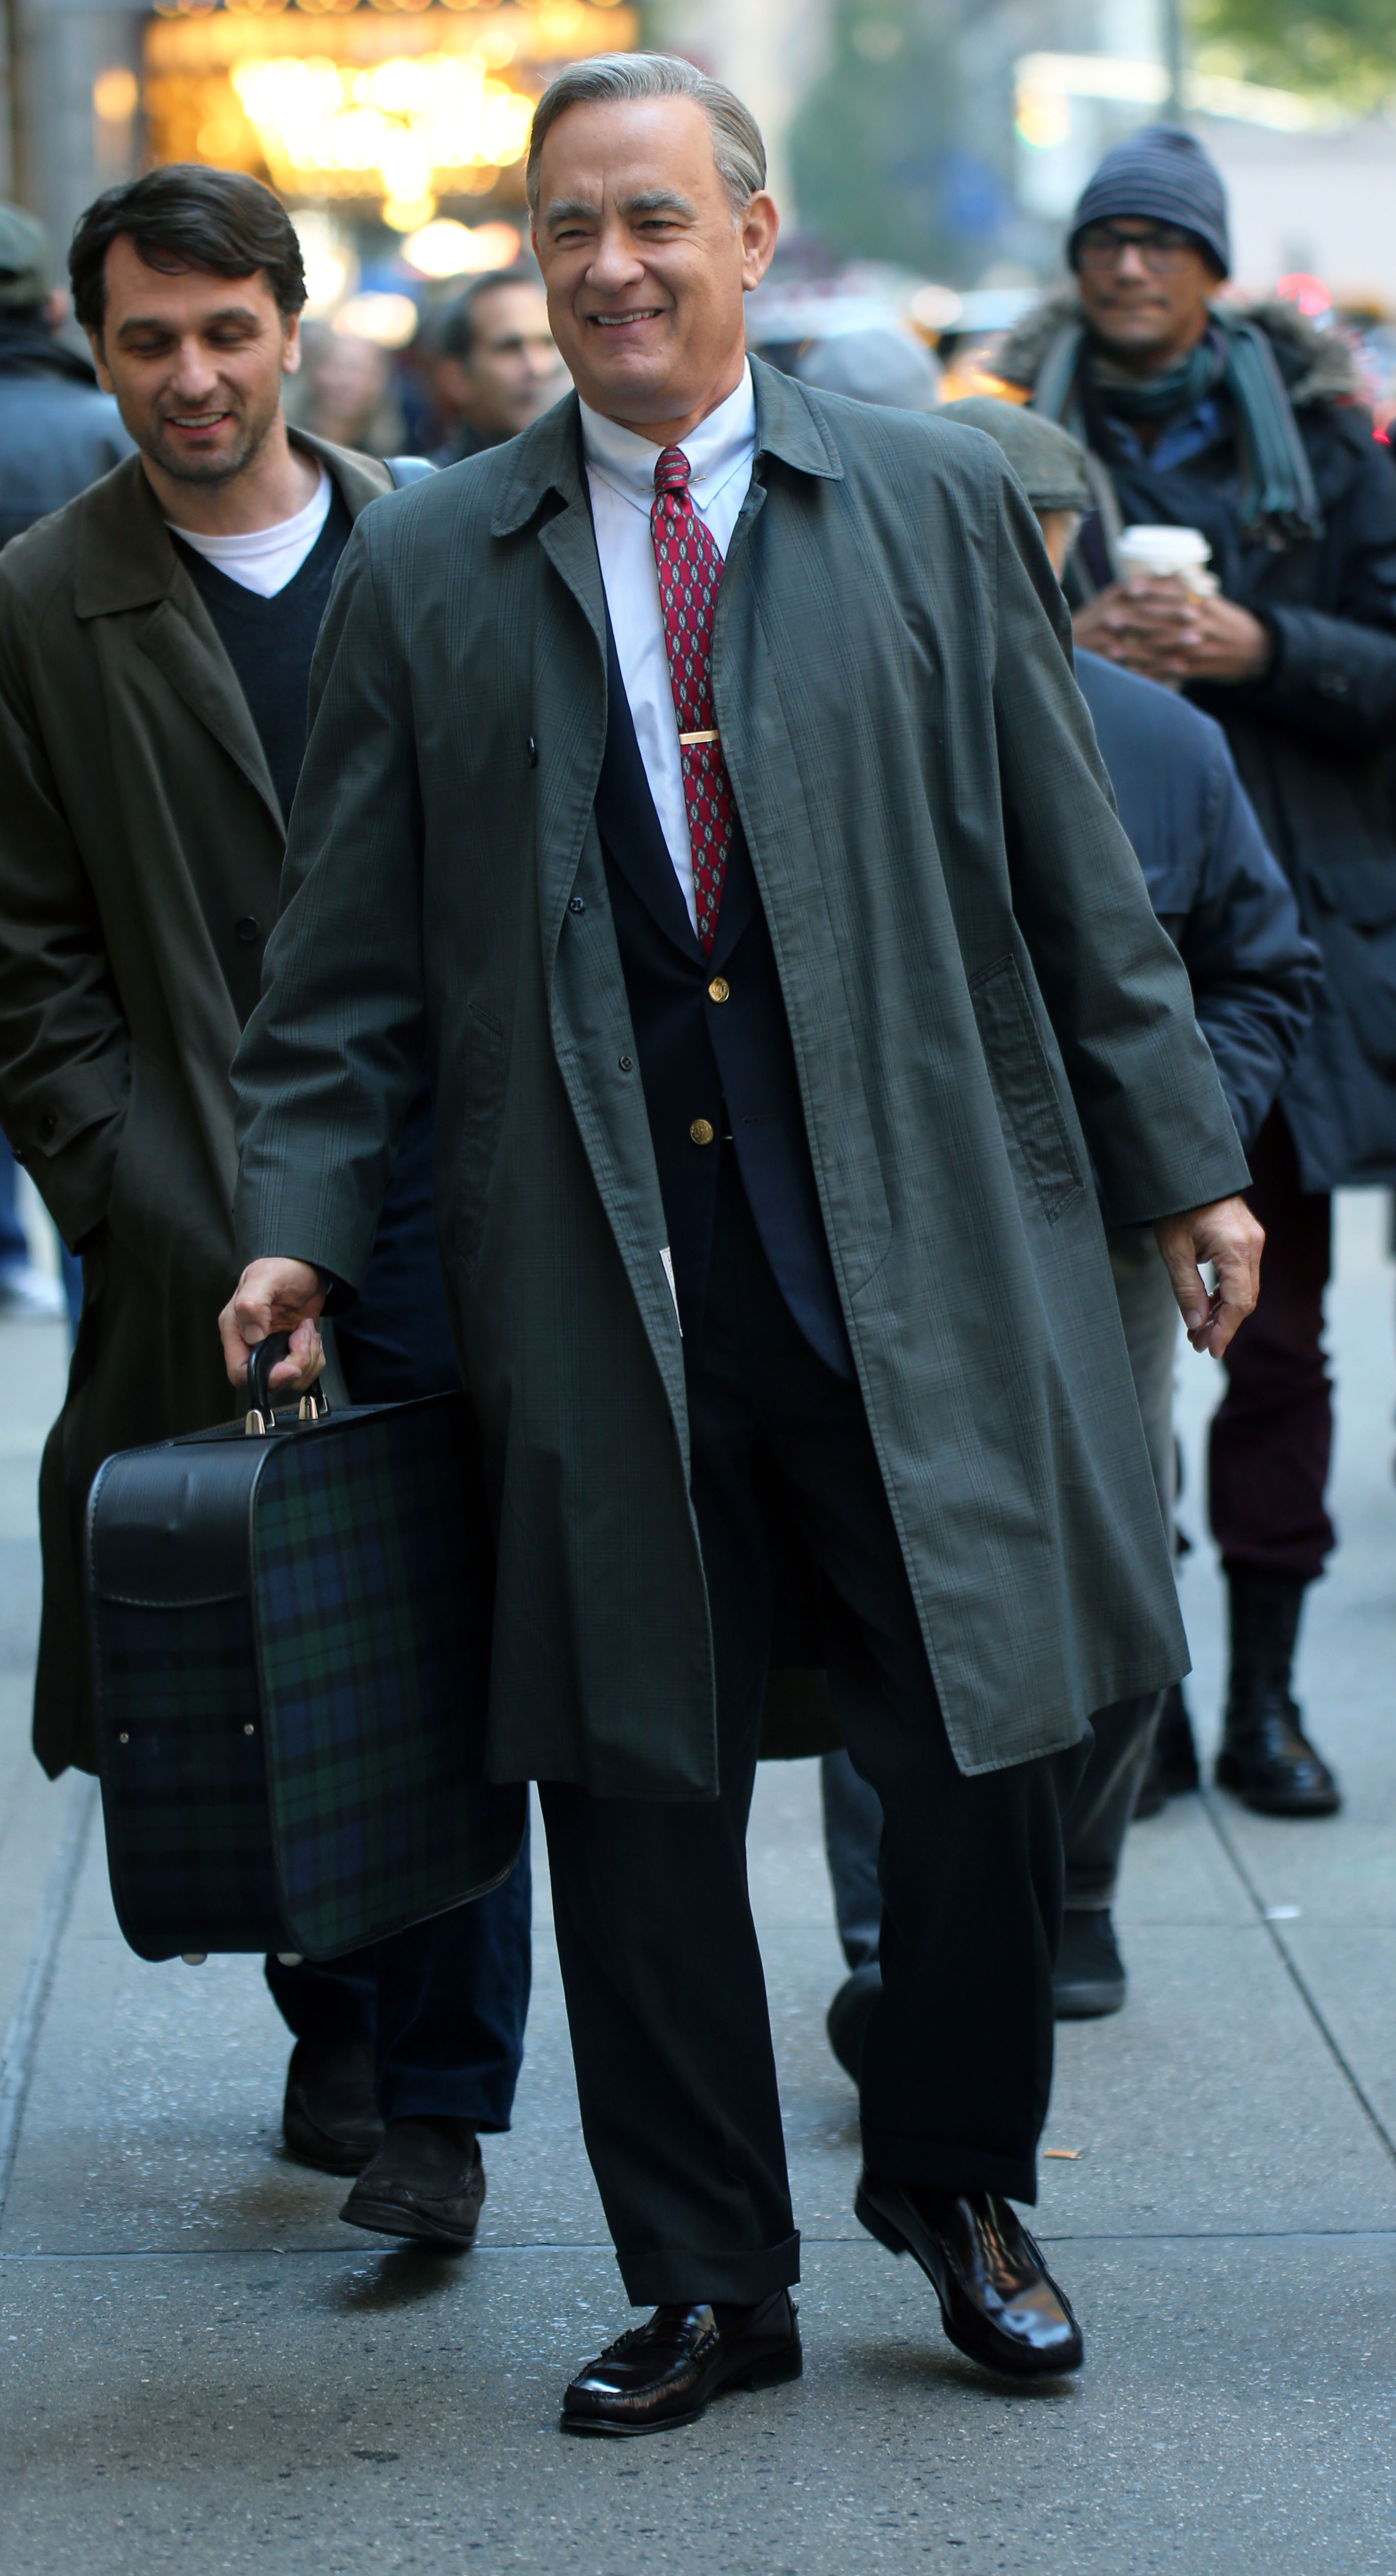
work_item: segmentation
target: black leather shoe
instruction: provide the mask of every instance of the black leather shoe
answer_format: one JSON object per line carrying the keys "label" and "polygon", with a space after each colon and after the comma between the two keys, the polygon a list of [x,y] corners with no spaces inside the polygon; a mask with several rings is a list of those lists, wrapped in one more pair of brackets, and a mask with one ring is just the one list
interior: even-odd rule
{"label": "black leather shoe", "polygon": [[359,2174],[382,2145],[384,2134],[373,2091],[373,2052],[367,2045],[296,2041],[288,2068],[282,2123],[286,2152],[296,2160],[333,2175]]}
{"label": "black leather shoe", "polygon": [[763,2389],[799,2378],[803,2360],[795,2309],[786,2289],[756,2306],[662,2305],[646,2325],[625,2333],[579,2373],[564,2395],[560,2429],[575,2434],[630,2436],[676,2428],[698,2421],[711,2398],[729,2388]]}
{"label": "black leather shoe", "polygon": [[1120,2011],[1126,1999],[1127,1979],[1108,1908],[1094,1909],[1068,1909],[1064,1914],[1061,1941],[1052,1976],[1053,2011],[1056,2019],[1099,2017]]}
{"label": "black leather shoe", "polygon": [[1084,2356],[1083,2339],[1068,2300],[1045,2268],[1040,2250],[1007,2202],[997,2194],[953,2195],[891,2184],[865,2170],[858,2185],[854,2211],[862,2224],[894,2254],[912,2253],[935,2287],[946,2335],[964,2354],[991,2369],[1020,2376],[1067,2373],[1080,2367]]}
{"label": "black leather shoe", "polygon": [[878,1960],[872,1959],[854,1970],[835,1993],[827,2014],[826,2027],[831,2048],[838,2062],[856,2085],[859,2081],[862,2051],[869,2020],[883,1988]]}
{"label": "black leather shoe", "polygon": [[1202,1779],[1190,1719],[1181,1683],[1173,1683],[1166,1692],[1155,1729],[1149,1761],[1138,1789],[1132,1819],[1139,1822],[1159,1813],[1172,1797],[1197,1791]]}
{"label": "black leather shoe", "polygon": [[368,2230],[466,2251],[473,2241],[487,2188],[478,2139],[470,2125],[456,2120],[410,2119],[389,2123],[381,2148],[360,2176],[339,2214],[342,2220]]}

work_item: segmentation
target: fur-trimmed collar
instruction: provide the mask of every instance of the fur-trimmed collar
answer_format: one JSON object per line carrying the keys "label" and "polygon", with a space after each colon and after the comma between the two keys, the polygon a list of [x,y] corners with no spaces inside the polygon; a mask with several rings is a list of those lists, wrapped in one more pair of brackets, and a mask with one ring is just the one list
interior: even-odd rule
{"label": "fur-trimmed collar", "polygon": [[[1295,410],[1322,404],[1361,404],[1365,399],[1355,355],[1339,330],[1320,330],[1287,301],[1271,297],[1248,306],[1223,308],[1260,327],[1270,341]],[[1049,349],[1061,331],[1083,317],[1075,281],[1068,280],[1051,287],[1010,332],[993,361],[993,371],[1005,381],[1032,390]]]}

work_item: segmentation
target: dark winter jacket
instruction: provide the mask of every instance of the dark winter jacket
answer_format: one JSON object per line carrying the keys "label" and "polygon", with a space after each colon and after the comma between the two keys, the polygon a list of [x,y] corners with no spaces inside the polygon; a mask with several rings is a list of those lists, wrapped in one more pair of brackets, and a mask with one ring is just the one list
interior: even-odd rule
{"label": "dark winter jacket", "polygon": [[1249,1152],[1309,1025],[1321,968],[1318,951],[1302,932],[1293,892],[1263,838],[1220,726],[1173,693],[1088,651],[1077,651],[1076,670],[1124,825],[1141,865],[1155,909],[1187,965],[1199,1024],[1208,1040],[1242,1143]]}
{"label": "dark winter jacket", "polygon": [[91,366],[31,323],[22,327],[0,315],[0,547],[40,518],[65,505],[134,450],[121,423],[114,398],[100,392]]}
{"label": "dark winter jacket", "polygon": [[[1235,509],[1236,449],[1224,412],[1212,444],[1172,471],[1142,476],[1124,467],[1097,398],[1073,413],[1091,443],[1103,508],[1086,526],[1071,569],[1079,597],[1113,576],[1111,523],[1143,517],[1205,527],[1224,591],[1264,620],[1274,642],[1273,658],[1261,679],[1240,686],[1198,688],[1188,694],[1223,724],[1264,835],[1294,885],[1303,924],[1321,951],[1326,972],[1311,1026],[1281,1093],[1306,1189],[1396,1180],[1396,846],[1387,757],[1396,741],[1396,476],[1389,447],[1374,439],[1349,349],[1337,334],[1319,332],[1286,303],[1265,303],[1251,313],[1270,341],[1312,469],[1325,524],[1318,537],[1278,546],[1242,534]],[[1080,324],[1076,291],[1070,286],[1050,296],[1012,333],[997,362],[1007,381],[1032,388],[1062,330]]]}

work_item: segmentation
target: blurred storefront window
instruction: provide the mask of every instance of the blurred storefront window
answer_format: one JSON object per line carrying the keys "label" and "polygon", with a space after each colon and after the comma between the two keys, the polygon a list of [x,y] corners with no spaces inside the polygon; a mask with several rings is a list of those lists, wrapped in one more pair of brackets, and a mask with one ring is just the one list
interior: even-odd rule
{"label": "blurred storefront window", "polygon": [[522,169],[534,99],[558,63],[634,43],[636,19],[621,0],[546,0],[543,6],[416,5],[416,0],[243,0],[240,5],[208,7],[203,0],[159,0],[144,34],[142,92],[149,157],[155,161],[202,160],[265,177],[287,199],[375,215],[401,233],[419,233],[453,200],[523,203]]}

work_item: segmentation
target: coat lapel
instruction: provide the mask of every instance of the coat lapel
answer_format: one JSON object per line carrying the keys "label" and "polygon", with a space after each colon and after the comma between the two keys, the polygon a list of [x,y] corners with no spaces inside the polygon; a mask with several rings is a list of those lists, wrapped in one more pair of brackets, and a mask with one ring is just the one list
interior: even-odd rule
{"label": "coat lapel", "polygon": [[581,461],[578,404],[571,395],[517,441],[517,460],[495,506],[491,532],[498,540],[518,536],[538,518],[537,544],[590,631],[580,651],[575,621],[545,583],[541,589],[535,646],[535,734],[538,758],[540,906],[546,974],[550,991],[558,936],[593,807],[605,748],[607,719],[605,595]]}

